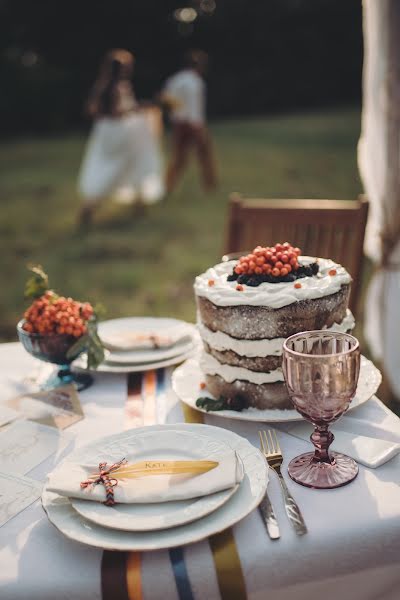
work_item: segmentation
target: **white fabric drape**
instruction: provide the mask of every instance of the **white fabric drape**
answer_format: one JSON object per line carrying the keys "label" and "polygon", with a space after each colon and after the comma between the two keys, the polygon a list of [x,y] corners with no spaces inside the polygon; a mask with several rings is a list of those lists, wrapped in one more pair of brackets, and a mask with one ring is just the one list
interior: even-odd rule
{"label": "white fabric drape", "polygon": [[367,196],[370,202],[370,211],[365,244],[365,251],[378,268],[371,281],[367,295],[365,314],[365,336],[375,358],[381,360],[393,391],[400,399],[400,207],[400,2],[396,0],[363,0],[364,16],[364,56],[362,132],[358,152],[359,168]]}
{"label": "white fabric drape", "polygon": [[161,152],[157,127],[157,111],[153,109],[131,112],[122,118],[102,117],[94,123],[87,145],[81,168],[78,187],[86,205],[95,205],[108,196],[112,197],[121,203],[132,203],[139,199],[148,204],[152,204],[160,200],[164,193]]}

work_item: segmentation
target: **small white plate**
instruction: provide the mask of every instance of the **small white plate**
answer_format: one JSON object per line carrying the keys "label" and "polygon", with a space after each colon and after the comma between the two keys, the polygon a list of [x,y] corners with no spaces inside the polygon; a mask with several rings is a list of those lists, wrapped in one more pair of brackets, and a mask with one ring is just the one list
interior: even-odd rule
{"label": "small white plate", "polygon": [[83,448],[76,449],[70,457],[74,461],[85,461],[90,453],[97,458],[99,442],[104,453],[115,453],[117,457],[122,455],[122,451],[130,441],[134,441],[136,435],[142,431],[161,431],[165,430],[194,432],[225,443],[236,451],[243,463],[244,477],[236,493],[218,509],[198,520],[174,528],[144,532],[128,532],[102,527],[87,520],[74,510],[69,499],[48,491],[45,486],[42,496],[42,505],[51,523],[68,538],[94,547],[119,551],[149,551],[179,546],[200,541],[233,525],[245,517],[258,506],[264,496],[268,479],[268,472],[265,460],[258,449],[253,446],[245,439],[226,429],[198,424],[170,424],[130,430],[97,441]]}
{"label": "small white plate", "polygon": [[[245,409],[241,412],[229,410],[215,411],[208,412],[196,406],[196,400],[201,396],[214,397],[205,389],[200,389],[200,383],[204,381],[204,376],[199,365],[198,359],[190,359],[175,370],[172,376],[172,387],[179,398],[186,404],[200,412],[224,418],[260,422],[275,422],[302,421],[303,417],[294,409],[269,409],[261,410],[254,408]],[[362,356],[361,359],[360,374],[356,394],[352,401],[348,410],[352,410],[370,399],[376,392],[381,382],[381,374],[371,361]]]}
{"label": "small white plate", "polygon": [[121,363],[131,364],[161,361],[184,353],[190,350],[193,345],[193,338],[197,333],[196,326],[176,319],[166,318],[140,317],[131,317],[127,318],[121,318],[100,322],[98,326],[98,335],[106,345],[108,340],[114,335],[127,332],[143,333],[142,334],[158,332],[158,334],[171,335],[179,331],[179,337],[176,343],[167,347],[130,350],[111,350],[106,362],[122,364]]}
{"label": "small white plate", "polygon": [[[205,496],[182,501],[141,504],[117,504],[112,507],[108,507],[98,502],[71,498],[71,502],[74,509],[85,518],[105,527],[129,531],[148,531],[168,528],[184,524],[202,517],[212,512],[224,504],[239,489],[237,484],[235,487]],[[227,444],[219,440],[192,432],[163,430],[152,433],[146,430],[136,433],[133,445],[131,439],[122,450],[122,455],[129,455],[130,462],[140,462],[147,459],[180,460],[218,460],[230,450]],[[101,453],[103,448],[99,445],[96,451]]]}

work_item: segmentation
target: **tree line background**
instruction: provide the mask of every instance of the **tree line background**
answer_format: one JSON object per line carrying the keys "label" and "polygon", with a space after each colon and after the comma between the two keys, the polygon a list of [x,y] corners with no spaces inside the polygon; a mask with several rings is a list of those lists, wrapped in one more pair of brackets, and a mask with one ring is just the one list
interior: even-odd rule
{"label": "tree line background", "polygon": [[[194,0],[183,2],[168,0],[4,0],[0,1],[0,73],[2,84],[0,99],[0,126],[4,134],[56,132],[84,126],[83,103],[93,83],[99,62],[106,51],[114,46],[131,50],[137,58],[134,81],[137,97],[151,100],[159,90],[166,77],[179,67],[183,52],[190,47],[200,47],[210,54],[208,111],[211,118],[262,114],[344,104],[354,104],[360,102],[362,53],[362,20],[360,0]],[[184,5],[198,11],[197,19],[190,23],[178,21],[173,12]]]}

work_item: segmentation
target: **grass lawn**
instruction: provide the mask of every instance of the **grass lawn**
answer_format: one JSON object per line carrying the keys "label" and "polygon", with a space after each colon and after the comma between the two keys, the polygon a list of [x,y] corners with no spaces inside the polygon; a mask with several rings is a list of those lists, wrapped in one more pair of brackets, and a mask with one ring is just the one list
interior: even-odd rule
{"label": "grass lawn", "polygon": [[52,286],[63,294],[105,304],[108,318],[127,315],[162,315],[194,320],[192,285],[194,276],[219,259],[223,250],[228,194],[233,191],[260,197],[356,198],[361,191],[356,162],[356,148],[359,135],[360,115],[356,108],[319,113],[217,122],[213,127],[221,183],[218,192],[205,195],[199,184],[196,168],[192,166],[173,195],[167,201],[152,207],[146,217],[134,218],[131,208],[108,203],[99,210],[92,230],[86,234],[76,232],[75,221],[80,201],[75,190],[77,173],[85,142],[83,134],[41,139],[21,139],[0,143],[1,176],[0,181],[0,246],[2,285],[0,297],[0,337],[2,341],[15,339],[15,324],[24,309],[23,288],[27,273],[24,265],[29,262],[40,262],[49,274]]}

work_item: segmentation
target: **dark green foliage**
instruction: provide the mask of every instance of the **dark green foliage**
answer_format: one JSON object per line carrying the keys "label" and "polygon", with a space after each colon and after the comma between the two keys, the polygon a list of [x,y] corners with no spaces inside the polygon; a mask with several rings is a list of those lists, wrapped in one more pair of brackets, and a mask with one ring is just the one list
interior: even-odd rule
{"label": "dark green foliage", "polygon": [[208,412],[224,410],[231,410],[235,411],[240,412],[246,407],[246,403],[244,399],[238,395],[237,395],[232,398],[225,398],[221,395],[218,399],[214,399],[207,397],[201,397],[196,400],[196,406],[205,410]]}
{"label": "dark green foliage", "polygon": [[[218,116],[264,114],[268,112],[357,102],[360,98],[362,55],[362,2],[358,0],[218,0],[213,16],[201,15],[183,31],[173,17],[173,11],[183,3],[170,0],[115,0],[111,3],[97,0],[40,0],[3,0],[0,4],[0,67],[3,92],[0,96],[0,126],[2,132],[57,131],[83,123],[83,104],[95,78],[99,62],[106,51],[113,47],[122,47],[132,51],[137,57],[134,80],[138,97],[150,99],[157,93],[166,77],[179,67],[184,50],[190,47],[201,47],[210,54],[209,83],[209,114]],[[36,63],[30,64],[31,52],[37,57]]]}
{"label": "dark green foliage", "polygon": [[234,190],[253,197],[292,198],[334,198],[355,199],[362,190],[357,172],[356,151],[361,117],[357,111],[338,110],[310,114],[302,114],[260,119],[245,119],[216,123],[212,127],[221,186],[215,193],[204,193],[199,183],[197,165],[191,165],[177,189],[167,200],[149,208],[147,216],[138,218],[131,208],[104,202],[96,214],[92,228],[87,232],[77,231],[76,220],[80,202],[76,189],[76,180],[85,140],[85,136],[62,136],[55,138],[10,140],[0,143],[0,163],[2,167],[0,186],[0,259],[3,282],[0,298],[0,340],[11,341],[16,337],[15,326],[26,308],[22,292],[26,281],[26,263],[44,264],[52,286],[60,293],[95,304],[100,300],[107,308],[107,318],[134,316],[170,316],[193,322],[196,318],[192,283],[195,276],[218,261],[223,254],[229,194]]}
{"label": "dark green foliage", "polygon": [[72,345],[67,354],[68,359],[74,356],[79,352],[87,351],[87,368],[96,368],[104,359],[104,348],[97,332],[97,319],[93,319],[88,322],[88,330],[87,334],[79,338],[73,346]]}
{"label": "dark green foliage", "polygon": [[30,278],[26,282],[24,294],[25,298],[33,300],[42,296],[48,289],[49,283],[47,274],[45,273],[40,265],[35,265],[28,267],[32,274]]}

